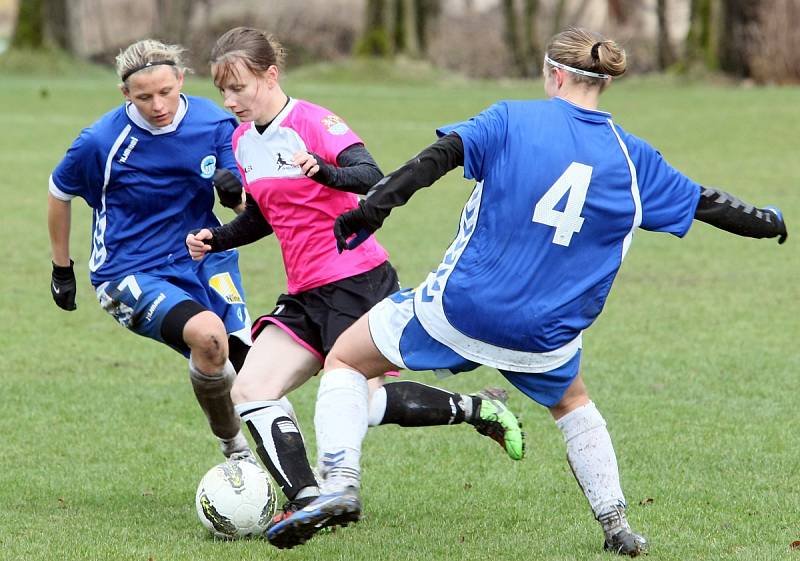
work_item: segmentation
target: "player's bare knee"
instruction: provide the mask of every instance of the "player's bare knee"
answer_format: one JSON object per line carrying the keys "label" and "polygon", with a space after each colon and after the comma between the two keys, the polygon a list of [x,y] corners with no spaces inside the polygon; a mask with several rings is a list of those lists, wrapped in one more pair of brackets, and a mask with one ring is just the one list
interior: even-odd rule
{"label": "player's bare knee", "polygon": [[335,348],[326,356],[324,363],[324,370],[327,371],[340,368],[351,368],[349,365],[337,357],[335,353],[334,354]]}
{"label": "player's bare knee", "polygon": [[223,324],[219,317],[211,312],[206,311],[195,316],[186,323],[183,334],[185,342],[189,346],[194,363],[202,372],[217,372],[222,369],[228,357],[228,338]]}
{"label": "player's bare knee", "polygon": [[339,369],[344,369],[356,371],[362,373],[366,377],[368,377],[363,365],[356,364],[357,361],[351,360],[346,355],[346,353],[339,352],[336,343],[334,346],[326,357],[324,363],[324,371],[329,371]]}
{"label": "player's bare knee", "polygon": [[573,393],[567,394],[554,406],[550,408],[550,412],[554,419],[557,420],[572,412],[576,409],[589,403],[589,398],[587,392],[582,392],[580,393]]}
{"label": "player's bare knee", "polygon": [[549,408],[552,417],[557,420],[563,417],[579,407],[588,404],[590,401],[586,387],[580,374],[578,374],[567,389],[557,404]]}
{"label": "player's bare knee", "polygon": [[217,371],[223,367],[227,359],[228,350],[227,345],[227,337],[214,333],[210,333],[196,339],[193,343],[189,345],[191,350],[191,355],[197,366],[204,371]]}
{"label": "player's bare knee", "polygon": [[240,376],[234,382],[231,392],[231,399],[236,404],[244,403],[252,401],[275,401],[284,396],[279,394],[281,393],[265,390],[258,381],[251,380]]}
{"label": "player's bare knee", "polygon": [[282,384],[278,383],[269,383],[276,380],[266,380],[262,377],[249,375],[249,373],[243,371],[235,380],[231,389],[231,399],[236,404],[244,403],[254,401],[276,401],[281,399],[286,393]]}

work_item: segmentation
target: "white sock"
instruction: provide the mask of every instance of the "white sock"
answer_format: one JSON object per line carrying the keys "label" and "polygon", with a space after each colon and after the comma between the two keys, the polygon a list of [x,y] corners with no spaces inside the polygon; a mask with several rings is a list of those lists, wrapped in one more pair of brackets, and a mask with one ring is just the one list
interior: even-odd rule
{"label": "white sock", "polygon": [[368,426],[372,427],[380,425],[384,417],[386,409],[387,399],[386,391],[384,387],[380,387],[371,394],[369,401]]}
{"label": "white sock", "polygon": [[567,458],[574,475],[589,502],[596,517],[615,506],[625,506],[625,500],[621,489],[617,462],[611,439],[606,427],[605,421],[593,402],[589,403],[574,410],[555,422],[564,435],[567,449]]}
{"label": "white sock", "polygon": [[368,412],[368,385],[363,375],[353,370],[342,368],[329,371],[323,375],[319,386],[315,416],[319,469],[325,481],[323,492],[336,491],[348,486],[360,487],[360,462],[361,444],[367,430]]}

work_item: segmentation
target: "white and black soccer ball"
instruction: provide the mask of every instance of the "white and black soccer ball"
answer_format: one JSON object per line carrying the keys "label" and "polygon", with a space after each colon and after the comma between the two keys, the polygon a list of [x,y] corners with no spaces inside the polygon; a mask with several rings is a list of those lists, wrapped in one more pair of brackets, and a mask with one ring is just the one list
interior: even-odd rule
{"label": "white and black soccer ball", "polygon": [[214,467],[206,473],[200,482],[196,494],[196,510],[201,522],[215,537],[223,539],[236,539],[244,537],[262,535],[274,513],[277,499],[275,491],[268,474],[259,466],[251,462],[242,460],[229,460]]}

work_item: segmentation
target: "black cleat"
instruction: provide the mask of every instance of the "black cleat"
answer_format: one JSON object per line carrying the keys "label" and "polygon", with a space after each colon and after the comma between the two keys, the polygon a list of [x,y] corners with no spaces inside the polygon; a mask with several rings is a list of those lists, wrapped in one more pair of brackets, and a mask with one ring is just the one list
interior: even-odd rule
{"label": "black cleat", "polygon": [[361,504],[358,491],[355,487],[347,487],[341,491],[325,494],[315,498],[307,505],[287,515],[285,513],[277,515],[267,530],[267,539],[273,545],[282,549],[289,549],[306,542],[323,529],[338,526],[346,526],[352,522],[357,522],[361,516]]}
{"label": "black cleat", "polygon": [[602,526],[605,535],[604,550],[620,555],[634,557],[647,554],[648,550],[648,545],[647,541],[644,537],[633,532],[630,527],[627,521],[624,508],[620,506],[615,506],[609,511],[597,517]]}
{"label": "black cleat", "polygon": [[317,496],[310,496],[298,499],[287,501],[280,510],[273,516],[268,525],[266,531],[267,532],[275,525],[289,518],[293,514],[307,505],[317,498]]}

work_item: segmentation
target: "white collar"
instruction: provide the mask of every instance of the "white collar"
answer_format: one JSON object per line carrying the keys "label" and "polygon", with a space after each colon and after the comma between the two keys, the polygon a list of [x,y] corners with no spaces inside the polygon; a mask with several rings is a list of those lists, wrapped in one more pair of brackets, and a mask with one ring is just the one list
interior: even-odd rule
{"label": "white collar", "polygon": [[256,126],[255,121],[251,122],[253,131],[262,136],[266,136],[276,129],[279,128],[281,123],[292,110],[297,103],[297,99],[287,96],[288,100],[283,109],[279,112],[262,133],[258,133]]}
{"label": "white collar", "polygon": [[129,118],[139,127],[149,132],[154,135],[166,134],[175,131],[180,124],[188,109],[188,99],[181,93],[179,105],[172,123],[163,127],[156,127],[149,123],[142,115],[134,104],[130,101],[126,103],[126,112]]}

